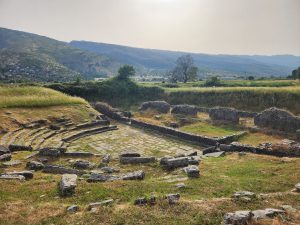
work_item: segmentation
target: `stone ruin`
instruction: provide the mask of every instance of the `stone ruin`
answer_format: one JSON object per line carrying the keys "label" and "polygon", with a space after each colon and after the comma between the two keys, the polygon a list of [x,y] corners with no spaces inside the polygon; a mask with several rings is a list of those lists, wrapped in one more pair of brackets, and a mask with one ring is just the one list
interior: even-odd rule
{"label": "stone ruin", "polygon": [[240,116],[238,111],[237,110],[233,108],[221,107],[214,107],[216,108],[211,108],[209,111],[209,115],[212,120],[221,121],[227,121],[233,123],[239,123]]}
{"label": "stone ruin", "polygon": [[172,108],[171,113],[176,115],[177,114],[181,115],[194,116],[194,117],[197,116],[198,110],[199,109],[195,106],[193,105],[189,105],[186,104],[182,105],[176,105],[172,106]]}
{"label": "stone ruin", "polygon": [[263,128],[268,128],[281,131],[294,133],[295,132],[299,129],[300,129],[300,118],[285,110],[273,107],[265,110],[254,117],[254,122],[256,126]]}
{"label": "stone ruin", "polygon": [[164,101],[150,101],[142,103],[141,107],[138,109],[141,111],[145,111],[149,109],[154,110],[160,113],[168,113],[170,110],[170,104]]}

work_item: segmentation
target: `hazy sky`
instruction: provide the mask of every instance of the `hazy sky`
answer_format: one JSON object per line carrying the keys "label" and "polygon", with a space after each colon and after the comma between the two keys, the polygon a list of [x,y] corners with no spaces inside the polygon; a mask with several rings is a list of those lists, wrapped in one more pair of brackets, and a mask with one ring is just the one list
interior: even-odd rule
{"label": "hazy sky", "polygon": [[174,50],[208,53],[249,54],[293,54],[300,55],[300,0],[0,0],[0,26],[40,34],[64,41],[77,40],[86,40],[100,42],[120,44],[138,47]]}

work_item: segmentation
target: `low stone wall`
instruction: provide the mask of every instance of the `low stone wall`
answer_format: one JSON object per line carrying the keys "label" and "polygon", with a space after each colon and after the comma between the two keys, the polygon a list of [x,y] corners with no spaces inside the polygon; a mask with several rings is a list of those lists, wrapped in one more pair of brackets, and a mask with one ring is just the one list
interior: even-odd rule
{"label": "low stone wall", "polygon": [[162,133],[166,135],[169,135],[180,138],[180,139],[197,143],[202,144],[200,145],[213,146],[218,145],[218,143],[230,143],[235,140],[237,140],[240,136],[245,134],[245,132],[240,133],[232,135],[219,138],[212,138],[204,136],[197,135],[180,131],[172,128],[161,126],[156,125],[137,120],[133,119],[131,119],[131,125],[139,127],[156,131]]}
{"label": "low stone wall", "polygon": [[248,152],[258,154],[262,154],[275,156],[282,157],[300,157],[300,150],[293,151],[289,151],[278,149],[274,150],[266,148],[261,147],[257,147],[249,145],[245,145],[238,142],[234,142],[228,145],[224,144],[222,144],[220,145],[220,149],[221,151],[230,152]]}

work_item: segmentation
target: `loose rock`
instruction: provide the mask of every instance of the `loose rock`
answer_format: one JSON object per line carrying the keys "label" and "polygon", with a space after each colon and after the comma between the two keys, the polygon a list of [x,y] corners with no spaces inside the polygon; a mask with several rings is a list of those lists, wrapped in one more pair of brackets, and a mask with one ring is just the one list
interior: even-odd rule
{"label": "loose rock", "polygon": [[96,164],[89,162],[90,161],[79,159],[81,160],[76,160],[74,164],[73,163],[74,168],[79,169],[90,169],[96,166],[94,165]]}
{"label": "loose rock", "polygon": [[223,151],[218,151],[220,152],[215,152],[206,154],[203,156],[210,157],[220,157],[225,155],[225,152]]}
{"label": "loose rock", "polygon": [[103,182],[116,180],[121,179],[117,176],[104,174],[93,172],[92,172],[90,176],[87,180],[89,182]]}
{"label": "loose rock", "polygon": [[72,213],[74,213],[78,211],[79,209],[78,205],[71,205],[73,206],[69,206],[67,209],[67,212]]}
{"label": "loose rock", "polygon": [[250,201],[254,199],[255,197],[256,199],[256,194],[252,192],[246,191],[241,191],[237,192],[232,196],[234,200],[239,201]]}
{"label": "loose rock", "polygon": [[5,180],[14,180],[25,181],[25,177],[21,175],[12,175],[2,174],[1,176],[0,174],[0,179]]}
{"label": "loose rock", "polygon": [[10,153],[9,149],[4,146],[0,145],[0,156],[4,154],[9,154]]}
{"label": "loose rock", "polygon": [[134,205],[146,205],[147,203],[147,199],[144,197],[140,198],[138,198],[134,201]]}
{"label": "loose rock", "polygon": [[170,104],[166,103],[168,102],[162,101],[150,101],[142,103],[141,107],[139,109],[140,111],[144,111],[148,109],[156,110],[157,112],[162,113],[168,113],[170,109]]}
{"label": "loose rock", "polygon": [[97,208],[103,206],[112,204],[114,200],[113,199],[109,199],[107,200],[99,202],[91,203],[90,203],[88,207],[88,210],[93,210],[91,209]]}
{"label": "loose rock", "polygon": [[180,198],[180,194],[178,193],[176,194],[167,194],[166,197],[167,201],[168,199],[169,204],[174,204],[178,203],[178,202]]}
{"label": "loose rock", "polygon": [[39,150],[39,155],[44,156],[54,157],[58,157],[62,155],[66,150],[66,148],[44,148]]}
{"label": "loose rock", "polygon": [[9,152],[8,154],[4,154],[0,155],[0,161],[10,161],[12,157],[12,156]]}
{"label": "loose rock", "polygon": [[52,165],[46,165],[43,170],[43,172],[47,173],[60,174],[74,174],[81,175],[86,173],[85,171],[81,170],[72,169],[63,167],[64,166]]}
{"label": "loose rock", "polygon": [[123,175],[122,178],[124,180],[143,180],[145,176],[145,174],[142,170],[138,170],[140,171],[137,171],[129,173]]}
{"label": "loose rock", "polygon": [[188,167],[185,167],[183,170],[187,173],[188,177],[193,178],[198,178],[200,174],[199,168],[197,166],[193,165]]}
{"label": "loose rock", "polygon": [[224,216],[223,221],[224,225],[246,225],[250,224],[253,214],[251,211],[237,211],[233,213],[226,213]]}
{"label": "loose rock", "polygon": [[21,161],[19,160],[15,160],[13,161],[3,162],[2,165],[5,166],[9,167],[10,166],[14,166],[22,164],[21,163]]}
{"label": "loose rock", "polygon": [[169,170],[181,167],[185,167],[188,166],[189,161],[187,157],[182,157],[178,158],[170,159],[166,160],[166,163],[164,167]]}
{"label": "loose rock", "polygon": [[154,163],[155,161],[155,157],[121,157],[120,159],[120,163],[123,164],[137,164],[150,163]]}
{"label": "loose rock", "polygon": [[44,168],[44,164],[40,162],[34,161],[29,161],[28,163],[27,161],[26,167],[27,169],[36,171],[38,170],[42,170]]}
{"label": "loose rock", "polygon": [[20,175],[24,177],[25,177],[26,180],[34,178],[32,177],[34,176],[32,171],[21,171],[17,172],[16,171],[12,172],[7,172],[1,175],[14,175],[12,176],[16,175]]}
{"label": "loose rock", "polygon": [[59,184],[59,189],[61,196],[65,197],[70,196],[71,196],[75,193],[75,189],[77,185],[77,175],[75,174],[63,174],[63,175]]}

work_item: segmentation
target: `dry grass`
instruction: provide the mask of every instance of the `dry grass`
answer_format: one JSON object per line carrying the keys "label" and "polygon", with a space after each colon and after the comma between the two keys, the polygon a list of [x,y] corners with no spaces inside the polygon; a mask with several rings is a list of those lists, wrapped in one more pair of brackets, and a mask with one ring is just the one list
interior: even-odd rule
{"label": "dry grass", "polygon": [[0,108],[4,108],[27,107],[27,108],[38,107],[54,106],[63,105],[86,104],[88,103],[81,98],[76,97],[72,97],[54,90],[46,88],[41,87],[27,86],[0,86]]}

